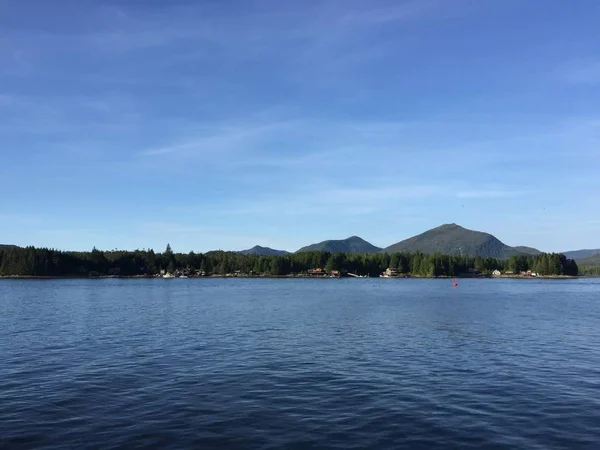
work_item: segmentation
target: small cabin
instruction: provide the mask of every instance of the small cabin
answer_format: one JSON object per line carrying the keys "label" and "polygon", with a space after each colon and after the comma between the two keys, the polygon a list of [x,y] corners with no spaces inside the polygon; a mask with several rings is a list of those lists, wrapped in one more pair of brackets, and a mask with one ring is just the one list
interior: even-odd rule
{"label": "small cabin", "polygon": [[495,269],[492,273],[493,276],[500,276],[501,274],[501,272],[500,271],[496,269],[496,271]]}
{"label": "small cabin", "polygon": [[308,273],[309,276],[323,276],[325,275],[325,271],[321,268],[316,268],[314,269],[308,269],[307,273]]}
{"label": "small cabin", "polygon": [[394,277],[398,275],[398,270],[394,268],[387,268],[385,272],[384,271],[384,276],[389,277]]}

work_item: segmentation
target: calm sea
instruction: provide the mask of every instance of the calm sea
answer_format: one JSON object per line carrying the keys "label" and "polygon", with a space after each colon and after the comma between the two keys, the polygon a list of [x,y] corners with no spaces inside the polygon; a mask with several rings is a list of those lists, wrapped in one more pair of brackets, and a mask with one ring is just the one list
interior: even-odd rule
{"label": "calm sea", "polygon": [[244,279],[106,280],[0,280],[0,448],[35,448],[210,448],[233,449],[273,448],[552,449],[600,448],[600,280],[463,280],[453,289],[449,280],[359,279],[342,280]]}

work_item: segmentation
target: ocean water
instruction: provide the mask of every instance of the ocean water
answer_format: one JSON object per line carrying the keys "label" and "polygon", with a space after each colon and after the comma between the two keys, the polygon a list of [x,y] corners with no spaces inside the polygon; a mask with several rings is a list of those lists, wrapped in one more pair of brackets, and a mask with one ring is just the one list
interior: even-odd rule
{"label": "ocean water", "polygon": [[218,279],[132,280],[108,279],[100,280],[0,280],[0,449],[98,448],[198,448],[245,449],[296,448],[557,449],[600,448],[600,280],[462,280],[456,289],[449,280],[342,279],[322,280],[267,279]]}

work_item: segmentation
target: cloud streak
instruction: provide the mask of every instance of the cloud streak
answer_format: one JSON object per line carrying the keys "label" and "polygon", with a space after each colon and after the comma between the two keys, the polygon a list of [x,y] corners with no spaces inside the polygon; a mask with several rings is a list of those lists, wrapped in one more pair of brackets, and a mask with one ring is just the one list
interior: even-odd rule
{"label": "cloud streak", "polygon": [[244,149],[251,150],[261,138],[273,133],[283,133],[295,122],[289,121],[274,121],[276,122],[258,124],[252,123],[230,126],[219,124],[207,131],[205,135],[196,137],[188,138],[186,141],[162,147],[142,150],[138,156],[154,156],[175,154],[178,156],[183,156],[206,155],[211,153],[221,155],[225,152]]}

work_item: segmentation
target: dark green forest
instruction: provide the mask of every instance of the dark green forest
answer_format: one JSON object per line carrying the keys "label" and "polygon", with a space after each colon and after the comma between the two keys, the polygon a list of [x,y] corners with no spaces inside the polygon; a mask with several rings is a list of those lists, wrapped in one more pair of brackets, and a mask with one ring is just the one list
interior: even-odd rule
{"label": "dark green forest", "polygon": [[279,276],[306,273],[309,269],[322,268],[329,270],[345,271],[359,275],[378,276],[388,268],[396,269],[400,274],[419,276],[460,276],[476,271],[482,274],[491,274],[494,270],[520,272],[530,270],[544,276],[559,275],[578,275],[578,265],[561,254],[516,255],[504,260],[492,258],[472,257],[453,255],[413,253],[379,253],[373,254],[331,253],[323,251],[301,252],[279,256],[246,255],[234,252],[214,251],[203,253],[174,253],[169,245],[163,253],[156,253],[152,250],[118,251],[102,251],[95,249],[89,252],[70,252],[44,248],[0,248],[0,276],[108,276],[152,276],[163,270],[172,273],[178,271],[211,275],[223,275],[233,273]]}

